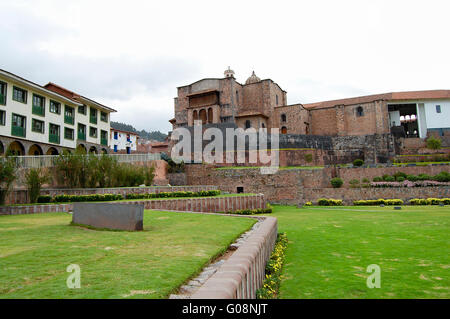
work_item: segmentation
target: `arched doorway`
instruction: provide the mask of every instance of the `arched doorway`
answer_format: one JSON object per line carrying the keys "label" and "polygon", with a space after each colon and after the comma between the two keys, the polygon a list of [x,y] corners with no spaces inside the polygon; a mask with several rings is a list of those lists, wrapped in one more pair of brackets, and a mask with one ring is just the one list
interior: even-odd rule
{"label": "arched doorway", "polygon": [[251,128],[251,121],[250,120],[246,120],[245,123],[245,129],[247,129]]}
{"label": "arched doorway", "polygon": [[95,146],[91,146],[89,150],[89,154],[90,153],[98,154],[97,148]]}
{"label": "arched doorway", "polygon": [[34,144],[29,148],[28,155],[37,156],[43,155],[43,152],[42,148],[38,145],[36,144]]}
{"label": "arched doorway", "polygon": [[201,109],[203,110],[200,110],[199,115],[199,117],[202,122],[202,124],[206,124],[207,122],[207,114],[205,109]]}
{"label": "arched doorway", "polygon": [[18,141],[15,141],[11,143],[8,148],[8,153],[12,155],[13,156],[21,156],[25,155],[25,149],[23,145],[23,144]]}
{"label": "arched doorway", "polygon": [[76,151],[81,153],[86,154],[87,152],[87,150],[84,144],[79,144],[76,149]]}
{"label": "arched doorway", "polygon": [[212,108],[208,108],[208,123],[213,123],[213,112]]}
{"label": "arched doorway", "polygon": [[59,155],[59,153],[57,149],[53,147],[51,147],[47,150],[46,155]]}

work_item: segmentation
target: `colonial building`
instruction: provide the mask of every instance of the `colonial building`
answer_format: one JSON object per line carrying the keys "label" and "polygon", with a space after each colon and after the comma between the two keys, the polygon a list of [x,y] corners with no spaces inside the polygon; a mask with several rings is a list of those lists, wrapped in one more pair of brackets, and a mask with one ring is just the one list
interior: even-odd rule
{"label": "colonial building", "polygon": [[121,130],[111,128],[110,130],[111,148],[114,153],[121,153],[130,154],[136,152],[139,138],[138,134],[132,132]]}
{"label": "colonial building", "polygon": [[70,91],[52,83],[42,86],[0,69],[0,154],[4,154],[8,150],[17,155],[57,155],[65,149],[72,151],[78,148],[95,153],[108,152],[109,139],[108,134],[110,127],[109,114],[116,111],[99,103]]}
{"label": "colonial building", "polygon": [[445,138],[450,137],[450,90],[438,90],[388,93],[307,104],[287,104],[287,92],[271,79],[262,80],[253,72],[244,84],[237,82],[232,71],[229,67],[224,73],[224,78],[209,78],[200,80],[189,85],[178,87],[178,94],[175,100],[175,117],[170,121],[174,128],[193,126],[195,120],[201,120],[203,124],[233,123],[242,128],[279,128],[282,134],[337,136],[386,134],[392,133],[402,137],[426,138],[429,134],[436,134]]}

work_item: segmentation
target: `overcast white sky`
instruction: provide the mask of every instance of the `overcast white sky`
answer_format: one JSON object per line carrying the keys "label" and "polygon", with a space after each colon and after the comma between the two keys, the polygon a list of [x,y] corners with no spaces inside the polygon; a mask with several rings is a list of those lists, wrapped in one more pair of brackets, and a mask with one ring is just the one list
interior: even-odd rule
{"label": "overcast white sky", "polygon": [[395,91],[431,89],[450,89],[450,0],[396,1],[347,1],[343,0],[335,1],[242,1],[169,1],[29,0],[0,0],[0,68],[43,85],[51,81],[118,110],[111,119],[133,125],[138,129],[170,131],[168,120],[173,117],[173,99],[176,95],[176,87],[186,85],[205,77],[223,77],[223,72],[229,65],[235,71],[237,80],[244,83],[253,69],[260,78],[271,78],[288,92],[288,103],[303,103]]}

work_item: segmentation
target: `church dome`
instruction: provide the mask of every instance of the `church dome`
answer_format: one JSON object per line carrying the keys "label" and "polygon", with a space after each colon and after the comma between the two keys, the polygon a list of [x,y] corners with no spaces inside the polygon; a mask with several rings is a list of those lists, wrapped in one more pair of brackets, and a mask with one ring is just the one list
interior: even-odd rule
{"label": "church dome", "polygon": [[246,80],[245,84],[249,84],[256,83],[261,81],[259,77],[257,77],[254,71],[253,71],[251,76]]}

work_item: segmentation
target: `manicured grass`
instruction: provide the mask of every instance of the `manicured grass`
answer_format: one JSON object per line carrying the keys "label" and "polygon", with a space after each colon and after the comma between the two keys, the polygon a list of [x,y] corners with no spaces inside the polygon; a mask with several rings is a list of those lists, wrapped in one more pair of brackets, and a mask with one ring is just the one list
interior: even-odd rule
{"label": "manicured grass", "polygon": [[[56,213],[30,215],[0,216],[0,298],[165,298],[185,281],[199,272],[212,258],[225,251],[231,242],[254,224],[255,220],[247,218],[194,214],[146,211],[144,215],[144,231],[138,232],[97,231],[69,225],[71,218],[70,214]],[[69,274],[65,268],[71,264],[78,264],[81,268],[81,289],[68,289],[66,284]]]}
{"label": "manicured grass", "polygon": [[[274,206],[273,216],[278,218],[280,232],[286,232],[289,240],[280,291],[280,298],[450,298],[450,281],[449,277],[450,259],[450,207],[410,207],[403,206],[401,210],[395,210],[391,207],[331,207],[323,208],[315,207],[298,209],[294,207]],[[367,289],[366,280],[370,274],[365,271],[370,264],[378,264],[381,268],[381,288]]]}

